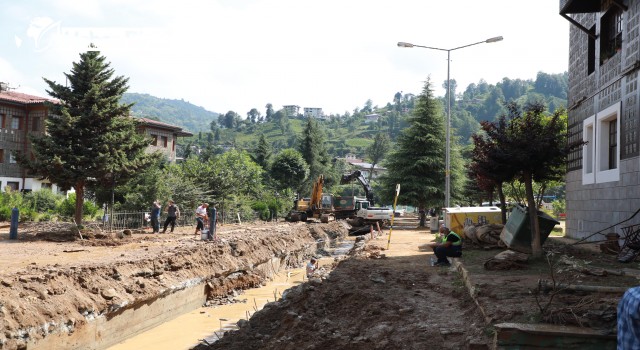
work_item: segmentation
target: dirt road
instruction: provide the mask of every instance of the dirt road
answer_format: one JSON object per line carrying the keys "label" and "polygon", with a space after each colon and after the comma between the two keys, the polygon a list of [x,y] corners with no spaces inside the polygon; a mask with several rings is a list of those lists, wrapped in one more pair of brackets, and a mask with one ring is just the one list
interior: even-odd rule
{"label": "dirt road", "polygon": [[470,299],[457,273],[450,268],[430,267],[426,251],[420,251],[419,246],[432,240],[432,235],[425,231],[403,230],[393,232],[390,250],[381,251],[387,244],[387,236],[380,237],[369,242],[365,250],[359,257],[341,262],[325,281],[315,280],[292,289],[278,302],[267,304],[264,309],[253,316],[249,322],[241,323],[240,331],[230,332],[220,341],[209,347],[202,346],[197,349],[460,349],[465,348],[484,349],[491,341],[476,307]]}

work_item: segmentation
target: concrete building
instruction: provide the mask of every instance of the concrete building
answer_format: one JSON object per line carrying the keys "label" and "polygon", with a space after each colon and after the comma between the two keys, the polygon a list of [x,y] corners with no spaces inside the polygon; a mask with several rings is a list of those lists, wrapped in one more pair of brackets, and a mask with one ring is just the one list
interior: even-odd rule
{"label": "concrete building", "polygon": [[323,114],[322,108],[310,107],[304,107],[304,116],[307,117],[312,117],[318,119],[325,119],[324,112]]}
{"label": "concrete building", "polygon": [[[571,23],[570,31],[568,113],[569,141],[587,141],[586,145],[570,154],[568,161],[566,181],[567,218],[566,227],[568,236],[576,238],[586,237],[598,231],[622,233],[620,228],[640,222],[640,215],[624,223],[618,224],[631,217],[640,207],[640,93],[638,81],[640,61],[640,0],[560,0],[560,14]],[[604,236],[596,235],[589,240],[601,240]]]}
{"label": "concrete building", "polygon": [[296,117],[299,115],[300,107],[301,106],[293,105],[284,105],[283,108],[288,117]]}

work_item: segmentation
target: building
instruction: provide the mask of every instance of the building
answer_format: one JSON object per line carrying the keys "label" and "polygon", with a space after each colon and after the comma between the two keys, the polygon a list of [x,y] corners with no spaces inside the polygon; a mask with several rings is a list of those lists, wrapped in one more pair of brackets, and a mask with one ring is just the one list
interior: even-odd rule
{"label": "building", "polygon": [[38,190],[42,188],[49,188],[54,191],[58,191],[57,187],[46,180],[41,180],[28,175],[26,171],[17,164],[14,156],[16,152],[31,154],[31,145],[28,138],[29,134],[40,135],[44,132],[44,121],[48,114],[47,102],[55,103],[56,101],[40,97],[8,90],[6,84],[0,82],[0,190],[4,191],[8,186],[13,190]]}
{"label": "building", "polygon": [[365,123],[377,123],[378,121],[381,116],[379,114],[375,113],[371,114],[369,114],[364,116],[365,120]]}
{"label": "building", "polygon": [[308,107],[304,107],[304,116],[307,117],[312,117],[318,119],[325,119],[324,112],[323,114],[322,108]]}
{"label": "building", "polygon": [[283,108],[284,111],[288,117],[297,117],[299,114],[300,106],[294,105],[284,105]]}
{"label": "building", "polygon": [[[560,0],[560,14],[572,24],[570,29],[568,113],[569,142],[585,140],[586,144],[569,155],[566,179],[566,223],[567,235],[574,238],[587,237],[599,231],[621,233],[620,227],[640,223],[640,216],[621,224],[621,222],[631,217],[640,206],[640,91],[638,87],[640,60],[640,0]],[[601,240],[603,236],[595,235],[588,240]]]}
{"label": "building", "polygon": [[371,179],[375,179],[385,172],[387,169],[376,164],[373,168],[371,163],[365,162],[361,159],[356,158],[356,156],[352,154],[348,154],[344,159],[345,162],[350,165],[353,170],[358,170],[362,173],[365,178],[369,179],[369,175],[372,171]]}
{"label": "building", "polygon": [[143,133],[152,139],[151,145],[147,148],[147,152],[152,152],[159,151],[164,154],[169,162],[176,162],[176,145],[178,137],[189,137],[194,135],[185,131],[183,131],[181,127],[146,118],[138,118],[138,132]]}
{"label": "building", "polygon": [[[28,174],[25,170],[18,165],[14,157],[15,152],[26,154],[31,154],[31,144],[29,140],[29,135],[43,135],[45,126],[45,120],[49,113],[46,103],[57,103],[53,100],[8,90],[5,84],[0,83],[0,190],[4,191],[7,186],[15,190],[38,190],[44,188],[48,188],[58,192],[56,185]],[[145,118],[141,118],[138,128],[139,132],[149,135],[154,140],[146,151],[151,152],[158,150],[165,154],[168,160],[173,162],[176,158],[175,151],[177,137],[194,135],[184,131],[179,127]]]}

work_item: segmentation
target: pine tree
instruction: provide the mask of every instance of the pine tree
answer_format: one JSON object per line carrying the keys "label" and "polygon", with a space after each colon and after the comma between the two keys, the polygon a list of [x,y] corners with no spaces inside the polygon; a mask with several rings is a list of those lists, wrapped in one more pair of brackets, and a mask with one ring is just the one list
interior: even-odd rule
{"label": "pine tree", "polygon": [[401,184],[401,202],[416,206],[421,209],[425,209],[429,206],[441,206],[444,199],[445,177],[445,139],[444,122],[440,102],[434,98],[430,79],[428,78],[424,85],[422,93],[417,99],[414,111],[408,120],[409,126],[398,136],[396,148],[391,155],[387,157],[386,166],[388,170],[382,178],[384,184],[381,194],[387,200],[392,199],[397,184]]}
{"label": "pine tree", "polygon": [[260,165],[263,169],[267,169],[268,164],[272,154],[272,150],[264,135],[265,134],[260,134],[257,146],[255,150],[255,155],[252,157],[255,162]]}
{"label": "pine tree", "polygon": [[31,138],[33,149],[33,159],[24,155],[20,160],[21,164],[33,173],[48,179],[64,190],[75,189],[76,195],[75,223],[81,224],[83,212],[84,193],[87,186],[112,186],[125,181],[145,167],[151,160],[144,152],[150,141],[136,132],[136,121],[128,115],[131,105],[119,104],[120,99],[127,89],[128,78],[120,76],[112,78],[114,71],[99,51],[88,51],[81,54],[79,62],[74,62],[70,73],[65,73],[69,86],[60,84],[44,78],[49,87],[48,94],[60,101],[51,107],[52,113],[46,121],[46,134]]}
{"label": "pine tree", "polygon": [[299,150],[310,169],[309,179],[314,179],[321,175],[325,175],[325,179],[327,177],[324,173],[327,169],[329,162],[329,158],[325,144],[325,136],[315,120],[309,117],[305,126],[302,132],[302,135],[299,141]]}

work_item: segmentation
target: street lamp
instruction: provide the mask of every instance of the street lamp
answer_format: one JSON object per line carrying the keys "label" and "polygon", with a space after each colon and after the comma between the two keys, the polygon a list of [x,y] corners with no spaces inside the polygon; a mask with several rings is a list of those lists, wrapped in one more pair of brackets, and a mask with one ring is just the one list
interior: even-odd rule
{"label": "street lamp", "polygon": [[451,110],[450,75],[450,53],[452,51],[484,43],[492,43],[504,40],[502,36],[497,36],[481,41],[449,49],[438,48],[413,44],[405,42],[398,42],[396,46],[403,48],[410,48],[417,47],[448,52],[447,53],[447,95],[448,99],[447,104],[446,141],[445,164],[445,207],[450,207],[450,137],[451,115],[450,108]]}

